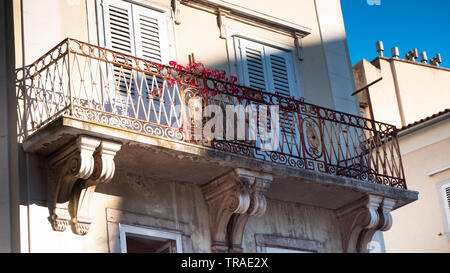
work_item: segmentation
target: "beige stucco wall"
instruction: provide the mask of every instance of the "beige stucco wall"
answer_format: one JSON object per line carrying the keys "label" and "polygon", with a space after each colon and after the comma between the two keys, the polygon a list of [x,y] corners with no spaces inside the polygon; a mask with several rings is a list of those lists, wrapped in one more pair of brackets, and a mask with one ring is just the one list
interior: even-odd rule
{"label": "beige stucco wall", "polygon": [[408,124],[418,120],[432,115],[438,112],[450,107],[450,69],[442,69],[430,68],[429,66],[413,65],[403,62],[395,62],[395,68],[397,72],[398,82],[400,90],[400,95],[403,106],[406,124]]}
{"label": "beige stucco wall", "polygon": [[[424,65],[407,61],[382,58],[378,58],[371,63],[364,60],[355,65],[353,69],[355,74],[356,88],[359,89],[383,77],[383,80],[370,87],[369,87],[374,116],[376,120],[396,125],[398,127],[409,124],[437,113],[449,107],[450,97],[450,70],[445,68],[438,68],[428,65]],[[399,91],[397,95],[394,76],[396,78]],[[405,124],[402,124],[401,117],[401,112],[403,112]]]}
{"label": "beige stucco wall", "polygon": [[450,179],[450,170],[445,171],[429,177],[428,173],[450,165],[450,120],[448,119],[405,136],[401,137],[399,141],[408,189],[419,192],[419,200],[392,213],[394,221],[391,230],[384,233],[385,237],[386,247],[388,252],[450,252],[450,238],[445,235],[445,220],[443,210],[449,208],[442,205],[438,189],[438,183],[442,181]]}

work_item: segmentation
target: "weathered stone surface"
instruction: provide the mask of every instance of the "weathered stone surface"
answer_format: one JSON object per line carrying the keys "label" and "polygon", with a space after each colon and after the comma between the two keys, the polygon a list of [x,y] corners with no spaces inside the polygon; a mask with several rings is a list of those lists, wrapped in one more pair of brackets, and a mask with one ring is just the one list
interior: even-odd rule
{"label": "weathered stone surface", "polygon": [[236,169],[228,174],[214,180],[202,187],[205,199],[209,207],[209,214],[212,244],[211,248],[213,252],[242,252],[242,239],[247,221],[250,216],[261,216],[265,213],[267,205],[264,194],[269,188],[272,181],[272,175],[249,171],[244,169]]}

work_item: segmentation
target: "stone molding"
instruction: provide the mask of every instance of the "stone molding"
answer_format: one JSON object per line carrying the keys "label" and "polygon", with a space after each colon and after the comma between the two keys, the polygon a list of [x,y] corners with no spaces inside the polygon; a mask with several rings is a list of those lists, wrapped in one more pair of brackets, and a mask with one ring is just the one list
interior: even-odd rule
{"label": "stone molding", "polygon": [[115,165],[114,160],[115,154],[121,149],[121,144],[85,136],[79,136],[76,140],[67,145],[55,154],[49,158],[48,163],[56,179],[56,185],[51,204],[49,204],[50,218],[54,231],[65,231],[68,226],[72,225],[74,233],[81,235],[87,235],[92,220],[89,215],[92,197],[96,187],[100,183],[106,183],[110,181],[114,175],[115,171]]}
{"label": "stone molding", "polygon": [[296,238],[286,237],[269,234],[256,234],[255,236],[256,248],[258,253],[266,253],[266,247],[271,247],[283,249],[288,249],[304,251],[312,252],[317,253],[324,253],[324,248],[323,243],[318,241],[312,240],[308,240]]}
{"label": "stone molding", "polygon": [[368,252],[368,245],[376,231],[386,231],[390,229],[392,225],[392,217],[390,213],[396,204],[395,200],[384,197],[373,195],[367,195],[359,200],[342,208],[337,211],[337,216],[339,221],[342,239],[343,248],[344,252],[351,253],[364,253]]}
{"label": "stone molding", "polygon": [[180,7],[180,0],[172,0],[171,4],[174,16],[174,21],[177,25],[181,24]]}
{"label": "stone molding", "polygon": [[246,170],[238,168],[233,171],[203,186],[202,190],[209,208],[209,215],[212,245],[211,248],[212,252],[242,252],[242,240],[248,218],[251,216],[261,216],[265,213],[267,205],[266,199],[264,195],[271,185],[273,178],[271,175]]}
{"label": "stone molding", "polygon": [[111,208],[107,208],[106,211],[109,247],[110,253],[120,253],[120,246],[119,225],[124,224],[144,228],[182,234],[181,235],[183,253],[193,253],[193,243],[191,237],[191,231],[190,224],[183,222],[177,222],[173,220],[156,217],[149,215],[142,214]]}
{"label": "stone molding", "polygon": [[[283,19],[264,14],[235,4],[224,1],[216,0],[179,0],[180,4],[212,13],[218,15],[221,13],[226,12],[227,18],[272,31],[293,37],[297,35],[303,38],[311,33],[311,28],[303,26],[287,21]],[[172,3],[173,8],[177,6]]]}

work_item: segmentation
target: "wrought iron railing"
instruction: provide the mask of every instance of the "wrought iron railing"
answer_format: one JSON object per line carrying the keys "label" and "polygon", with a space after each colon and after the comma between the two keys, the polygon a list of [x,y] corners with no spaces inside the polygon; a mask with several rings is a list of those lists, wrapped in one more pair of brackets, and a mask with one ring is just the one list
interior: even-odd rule
{"label": "wrought iron railing", "polygon": [[[401,188],[406,187],[395,126],[321,107],[288,97],[237,85],[220,77],[213,78],[210,74],[193,70],[188,71],[179,65],[166,66],[72,39],[66,39],[24,70],[24,78],[18,81],[24,102],[20,126],[26,138],[59,116],[67,116],[82,120],[120,128],[142,134],[206,146],[210,148],[294,167],[313,170]],[[276,149],[262,149],[262,140],[225,140],[218,138],[207,140],[194,138],[194,129],[208,122],[208,118],[202,117],[199,124],[195,124],[195,112],[197,107],[205,107],[211,105],[219,106],[223,109],[228,105],[254,106],[269,105],[279,105],[279,137],[276,141]],[[249,113],[245,112],[248,130]]]}

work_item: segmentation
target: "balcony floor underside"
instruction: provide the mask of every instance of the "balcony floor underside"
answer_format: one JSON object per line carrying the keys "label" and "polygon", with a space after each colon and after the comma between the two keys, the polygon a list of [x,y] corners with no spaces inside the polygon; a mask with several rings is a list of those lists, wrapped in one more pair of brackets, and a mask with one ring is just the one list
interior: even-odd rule
{"label": "balcony floor underside", "polygon": [[327,174],[260,160],[244,156],[212,149],[206,147],[149,136],[118,128],[61,116],[24,140],[23,147],[26,152],[38,154],[47,157],[80,135],[86,135],[121,142],[123,146],[116,156],[115,161],[117,169],[145,177],[152,177],[172,181],[202,185],[229,172],[237,167],[257,171],[267,172],[273,175],[274,182],[267,194],[269,198],[300,203],[308,205],[330,209],[337,209],[355,201],[368,194],[373,194],[398,200],[395,209],[417,200],[418,196],[417,192],[358,180],[346,177]]}

